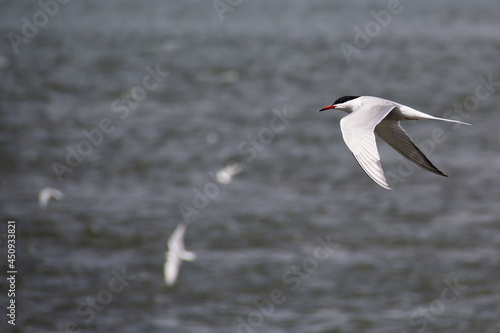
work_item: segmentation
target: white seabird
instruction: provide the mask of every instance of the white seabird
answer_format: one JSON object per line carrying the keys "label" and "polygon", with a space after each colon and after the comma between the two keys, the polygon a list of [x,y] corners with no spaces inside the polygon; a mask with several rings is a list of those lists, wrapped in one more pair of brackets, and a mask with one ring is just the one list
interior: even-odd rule
{"label": "white seabird", "polygon": [[38,200],[39,204],[42,209],[46,208],[51,198],[61,201],[60,200],[64,199],[64,193],[54,188],[48,187],[44,187],[39,193]]}
{"label": "white seabird", "polygon": [[181,221],[171,236],[168,241],[168,250],[166,253],[166,260],[164,264],[164,277],[166,285],[170,287],[174,285],[177,279],[182,260],[188,261],[192,261],[196,259],[196,254],[193,252],[186,251],[184,245],[184,237],[187,226],[187,222]]}
{"label": "white seabird", "polygon": [[460,121],[435,117],[416,110],[404,105],[385,99],[369,96],[345,96],[337,99],[334,103],[318,111],[323,111],[331,109],[336,109],[349,113],[340,122],[341,131],[345,142],[362,168],[370,178],[383,188],[391,190],[384,175],[375,139],[375,133],[407,159],[426,170],[442,176],[448,177],[433,165],[430,161],[419,149],[400,125],[400,121],[409,120],[427,119],[471,125]]}

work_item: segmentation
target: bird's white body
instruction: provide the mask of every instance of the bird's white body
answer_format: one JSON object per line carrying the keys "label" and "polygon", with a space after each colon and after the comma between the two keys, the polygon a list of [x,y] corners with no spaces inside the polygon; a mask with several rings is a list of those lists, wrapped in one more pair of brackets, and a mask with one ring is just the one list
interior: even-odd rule
{"label": "bird's white body", "polygon": [[358,162],[363,169],[377,184],[386,189],[391,189],[385,178],[377,148],[375,138],[375,133],[405,157],[417,165],[431,172],[444,176],[447,176],[436,168],[418,148],[400,125],[399,121],[425,119],[438,120],[469,125],[460,121],[435,117],[396,102],[372,96],[345,96],[338,99],[331,105],[320,110],[336,109],[348,112],[347,116],[341,119],[340,124],[344,140]]}
{"label": "bird's white body", "polygon": [[187,223],[181,221],[172,234],[168,241],[168,250],[166,254],[166,260],[164,264],[164,276],[165,282],[167,286],[173,286],[176,282],[180,267],[183,260],[192,261],[196,259],[196,254],[192,252],[186,251],[184,245],[184,237],[187,226]]}
{"label": "bird's white body", "polygon": [[377,97],[369,96],[361,96],[359,97],[336,106],[336,109],[351,113],[355,111],[368,112],[371,110],[377,113],[379,109],[390,109],[392,112],[380,121],[394,121],[409,120],[428,119],[459,123],[469,125],[469,124],[453,120],[435,117],[419,111],[399,103]]}

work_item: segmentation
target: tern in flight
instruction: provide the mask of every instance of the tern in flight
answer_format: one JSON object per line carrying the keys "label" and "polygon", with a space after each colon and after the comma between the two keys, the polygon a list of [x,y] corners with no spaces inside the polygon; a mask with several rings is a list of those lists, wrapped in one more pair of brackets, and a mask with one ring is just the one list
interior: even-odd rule
{"label": "tern in flight", "polygon": [[344,141],[353,154],[359,164],[370,178],[383,188],[391,190],[387,182],[380,162],[380,158],[376,144],[375,133],[407,159],[426,170],[442,176],[448,177],[431,163],[429,159],[424,155],[400,125],[400,121],[425,119],[438,120],[468,125],[470,124],[455,120],[439,118],[424,113],[404,105],[385,99],[369,96],[345,96],[339,98],[332,104],[318,111],[333,109],[341,110],[349,114],[340,120],[340,125]]}
{"label": "tern in flight", "polygon": [[174,285],[177,279],[182,260],[191,261],[196,260],[196,254],[192,252],[186,251],[184,245],[184,237],[187,226],[186,222],[182,221],[176,228],[171,236],[168,241],[168,250],[166,253],[166,260],[164,264],[164,277],[166,285],[170,287]]}
{"label": "tern in flight", "polygon": [[44,209],[46,208],[50,200],[51,199],[62,200],[64,197],[64,193],[54,188],[48,187],[44,187],[39,193],[38,201],[41,208]]}

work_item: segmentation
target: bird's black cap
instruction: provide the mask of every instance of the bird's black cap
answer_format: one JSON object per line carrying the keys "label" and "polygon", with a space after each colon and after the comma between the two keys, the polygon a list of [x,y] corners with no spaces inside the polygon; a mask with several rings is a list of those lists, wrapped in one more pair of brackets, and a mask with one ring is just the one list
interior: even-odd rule
{"label": "bird's black cap", "polygon": [[339,98],[331,105],[334,105],[344,103],[350,100],[356,99],[357,98],[361,96],[344,96]]}

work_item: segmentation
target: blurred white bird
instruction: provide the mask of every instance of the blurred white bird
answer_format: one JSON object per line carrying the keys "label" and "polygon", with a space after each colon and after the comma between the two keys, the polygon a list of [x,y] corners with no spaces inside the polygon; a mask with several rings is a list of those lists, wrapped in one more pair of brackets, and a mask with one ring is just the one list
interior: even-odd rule
{"label": "blurred white bird", "polygon": [[224,184],[229,184],[232,179],[232,177],[242,172],[242,168],[240,164],[236,162],[229,164],[225,167],[217,172],[216,174],[216,178],[219,183]]}
{"label": "blurred white bird", "polygon": [[187,222],[181,221],[171,236],[168,241],[168,250],[166,253],[166,260],[164,264],[164,277],[166,285],[170,287],[174,285],[177,279],[182,260],[191,261],[196,260],[196,254],[193,252],[186,251],[184,245],[184,237],[187,226]]}
{"label": "blurred white bird", "polygon": [[42,209],[46,208],[51,198],[58,200],[60,200],[64,199],[64,193],[54,188],[48,187],[44,187],[39,193],[38,201],[40,206]]}
{"label": "blurred white bird", "polygon": [[341,119],[340,124],[344,140],[358,162],[368,176],[383,188],[391,190],[385,178],[376,144],[374,132],[403,156],[412,162],[426,170],[442,176],[448,177],[433,165],[430,161],[418,148],[400,125],[399,121],[406,120],[431,119],[468,125],[470,124],[454,120],[435,117],[398,103],[380,98],[368,96],[345,96],[338,99],[332,104],[323,108],[319,111],[335,109],[344,111],[350,114]]}

